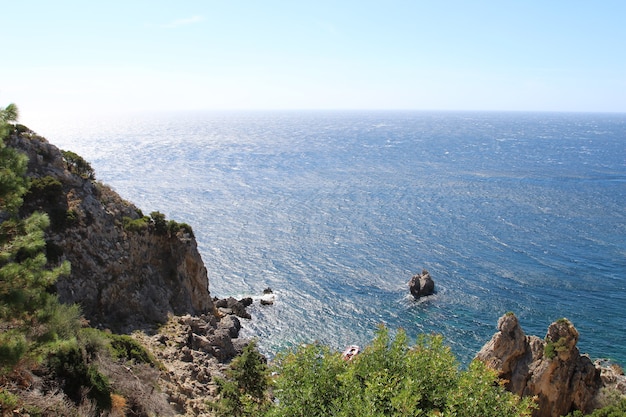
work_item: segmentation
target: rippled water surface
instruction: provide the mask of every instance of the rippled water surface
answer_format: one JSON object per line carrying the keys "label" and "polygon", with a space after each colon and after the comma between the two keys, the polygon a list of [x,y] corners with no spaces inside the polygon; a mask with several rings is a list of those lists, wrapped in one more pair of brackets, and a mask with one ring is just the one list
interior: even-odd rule
{"label": "rippled water surface", "polygon": [[[498,317],[510,310],[517,314],[526,333],[544,336],[549,323],[567,316],[579,330],[581,351],[626,362],[626,115],[572,114],[378,112],[271,112],[263,113],[187,113],[157,114],[101,120],[41,122],[37,130],[60,148],[74,150],[92,163],[98,178],[148,213],[157,209],[169,217],[192,225],[208,272],[213,296],[258,296],[268,286],[278,295],[275,305],[263,307],[257,303],[250,309],[255,319],[245,323],[244,335],[257,336],[264,351],[269,354],[296,343],[317,340],[339,349],[349,344],[367,344],[379,323],[405,328],[412,337],[423,331],[442,333],[464,363],[494,334]],[[425,267],[436,280],[437,295],[416,302],[408,295],[407,280]]]}

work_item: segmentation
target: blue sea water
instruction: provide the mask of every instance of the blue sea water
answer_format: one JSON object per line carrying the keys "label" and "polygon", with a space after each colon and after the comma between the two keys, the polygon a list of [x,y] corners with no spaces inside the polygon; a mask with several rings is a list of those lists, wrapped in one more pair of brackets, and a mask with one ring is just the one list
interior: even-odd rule
{"label": "blue sea water", "polygon": [[[262,350],[269,355],[297,343],[317,340],[335,348],[368,343],[381,322],[393,329],[402,327],[413,337],[420,333],[441,333],[462,362],[467,363],[496,330],[497,319],[510,310],[518,316],[526,333],[543,337],[550,322],[567,316],[580,332],[579,348],[593,357],[607,357],[626,365],[626,114],[395,112],[193,112],[126,116],[117,118],[41,123],[38,132],[63,149],[73,150],[90,161],[98,177],[147,213],[158,209],[169,218],[192,224],[209,276],[211,293],[216,296],[258,296],[269,286],[277,296],[274,306],[252,305],[253,320],[244,322],[244,335],[258,337]],[[434,276],[437,294],[415,302],[408,294],[407,280],[425,267]]]}

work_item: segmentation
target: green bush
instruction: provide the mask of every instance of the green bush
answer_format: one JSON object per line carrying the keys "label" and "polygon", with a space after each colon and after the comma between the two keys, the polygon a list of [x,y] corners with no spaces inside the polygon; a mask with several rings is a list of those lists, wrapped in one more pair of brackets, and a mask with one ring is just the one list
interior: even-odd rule
{"label": "green bush", "polygon": [[151,217],[157,234],[164,235],[168,232],[167,222],[165,218],[165,215],[157,211],[154,211],[150,213],[150,217]]}
{"label": "green bush", "polygon": [[219,417],[260,416],[270,405],[269,398],[266,392],[269,386],[269,370],[264,358],[256,349],[256,342],[253,341],[246,346],[241,355],[235,358],[226,373],[229,379],[216,379],[221,399],[213,406]]}
{"label": "green bush", "polygon": [[13,366],[17,364],[27,351],[28,347],[27,339],[22,332],[13,329],[0,333],[0,375],[8,372]]}
{"label": "green bush", "polygon": [[136,340],[130,336],[126,335],[109,334],[108,336],[112,355],[119,359],[131,360],[137,363],[143,363],[158,367],[158,363],[152,354],[148,351]]}
{"label": "green bush", "polygon": [[[605,407],[598,409],[587,415],[589,417],[626,417],[626,398],[622,397],[621,399],[614,404],[609,405]],[[569,414],[565,417],[582,417],[585,415],[580,411],[576,411]]]}
{"label": "green bush", "polygon": [[53,375],[61,381],[63,381],[63,392],[78,405],[82,400],[82,395],[86,391],[88,397],[94,400],[100,410],[107,410],[111,408],[111,388],[108,379],[102,374],[98,370],[96,366],[89,363],[85,353],[76,341],[70,342],[59,345],[58,349],[48,358],[48,365]]}
{"label": "green bush", "polygon": [[66,211],[66,216],[65,220],[67,225],[75,224],[78,220],[78,214],[75,210],[71,209]]}
{"label": "green bush", "polygon": [[168,221],[167,226],[168,236],[172,236],[176,235],[179,231],[183,231],[183,232],[188,234],[193,237],[193,231],[190,225],[189,225],[185,223],[179,223],[173,220],[169,220],[171,221]]}
{"label": "green bush", "polygon": [[85,179],[95,180],[95,172],[89,163],[83,158],[79,155],[74,152],[62,150],[63,156],[67,164],[69,171],[78,175]]}
{"label": "green bush", "polygon": [[54,204],[58,203],[60,197],[63,196],[63,188],[61,182],[53,177],[49,176],[32,179],[30,184],[29,193],[33,194],[42,199],[49,204]]}
{"label": "green bush", "polygon": [[156,233],[160,235],[174,236],[181,230],[193,236],[193,231],[191,226],[185,223],[179,223],[173,220],[167,221],[165,215],[157,211],[150,212],[150,217],[154,226]]}
{"label": "green bush", "polygon": [[147,230],[150,223],[150,218],[146,216],[137,219],[133,219],[130,217],[125,216],[122,220],[123,220],[123,228],[130,232],[139,232]]}
{"label": "green bush", "polygon": [[545,346],[544,347],[544,355],[547,359],[551,360],[555,358],[557,354],[556,351],[555,347],[553,342],[546,342]]}
{"label": "green bush", "polygon": [[18,397],[8,391],[4,389],[0,389],[0,412],[3,416],[7,415],[19,405],[20,401]]}
{"label": "green bush", "polygon": [[372,344],[350,361],[343,360],[339,354],[319,345],[302,346],[277,358],[276,377],[274,392],[276,399],[267,416],[336,416],[340,417],[425,416],[446,415],[460,417],[499,417],[530,416],[533,408],[532,399],[523,399],[507,391],[498,382],[495,372],[489,370],[480,362],[473,362],[467,370],[461,371],[451,350],[444,345],[442,336],[420,336],[414,346],[409,346],[405,331],[399,330],[393,340],[386,328],[381,327]]}
{"label": "green bush", "polygon": [[544,353],[545,357],[551,360],[555,358],[558,354],[558,353],[562,352],[567,349],[566,342],[566,338],[560,338],[557,342],[547,341],[544,348]]}
{"label": "green bush", "polygon": [[51,302],[37,311],[37,321],[45,324],[44,330],[37,340],[41,342],[49,342],[59,340],[73,339],[78,335],[81,325],[81,319],[82,313],[79,305],[75,304],[74,305],[62,304],[57,301],[56,298],[51,298]]}

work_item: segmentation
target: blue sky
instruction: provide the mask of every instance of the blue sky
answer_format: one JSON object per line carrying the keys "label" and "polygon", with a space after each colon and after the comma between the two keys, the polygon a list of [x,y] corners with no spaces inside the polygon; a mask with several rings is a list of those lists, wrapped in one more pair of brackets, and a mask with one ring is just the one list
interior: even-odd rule
{"label": "blue sky", "polygon": [[626,1],[391,1],[140,1],[1,1],[2,55],[0,62],[0,105],[17,102],[24,119],[45,113],[68,112],[127,112],[155,110],[224,109],[379,109],[584,111],[626,112]]}

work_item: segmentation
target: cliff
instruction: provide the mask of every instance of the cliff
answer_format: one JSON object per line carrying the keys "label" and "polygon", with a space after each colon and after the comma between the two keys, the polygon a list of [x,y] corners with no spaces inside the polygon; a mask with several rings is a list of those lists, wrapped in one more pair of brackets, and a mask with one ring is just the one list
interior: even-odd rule
{"label": "cliff", "polygon": [[615,368],[601,366],[597,363],[593,363],[587,355],[581,355],[576,345],[579,333],[568,319],[561,319],[551,324],[544,339],[534,336],[527,336],[522,329],[516,316],[512,314],[506,314],[498,320],[498,331],[483,347],[475,357],[499,372],[499,377],[506,381],[506,389],[519,395],[535,397],[539,407],[534,413],[533,417],[558,417],[578,409],[587,413],[603,405],[603,396],[610,395],[610,391],[626,394],[626,379],[621,371]]}
{"label": "cliff", "polygon": [[[165,415],[210,416],[217,389],[215,377],[223,377],[229,363],[249,342],[238,337],[241,325],[237,316],[250,318],[245,308],[252,300],[213,300],[210,295],[208,277],[190,226],[167,220],[163,214],[154,212],[147,216],[108,187],[97,181],[89,163],[73,152],[62,151],[24,126],[17,125],[5,143],[27,155],[30,189],[25,197],[19,214],[24,217],[35,211],[48,213],[51,222],[45,237],[48,266],[54,266],[66,260],[71,263],[71,274],[60,278],[49,290],[57,293],[62,303],[78,303],[89,326],[128,334],[142,346],[155,361],[136,360],[129,346],[127,361],[99,348],[111,343],[100,336],[111,332],[81,333],[84,340],[72,342],[76,353],[61,369],[73,369],[77,375],[60,375],[46,358],[30,368],[14,372],[0,382],[0,393],[10,392],[11,399],[19,398],[11,408],[16,415],[28,414],[33,409],[42,415],[99,415],[89,394],[92,382],[81,379],[80,369],[91,369],[101,375],[104,386],[116,393],[121,408],[133,415]],[[65,358],[62,350],[48,355],[48,359]],[[69,388],[73,383],[83,387],[80,396]],[[0,400],[0,414],[4,412],[4,403]]]}
{"label": "cliff", "polygon": [[[56,284],[56,290],[62,303],[80,303],[84,314],[92,326],[110,329],[117,332],[127,332],[137,329],[148,329],[166,321],[169,314],[201,314],[215,311],[209,291],[207,272],[198,251],[195,239],[190,229],[183,227],[164,229],[145,217],[138,208],[123,199],[108,187],[94,180],[94,174],[89,164],[76,154],[61,152],[57,147],[20,125],[7,144],[27,154],[29,158],[28,175],[32,180],[31,191],[25,196],[22,215],[37,210],[47,212],[52,220],[46,237],[48,261],[53,263],[68,259],[71,263],[72,271],[70,276],[61,278]],[[132,220],[144,227],[127,227]]]}

